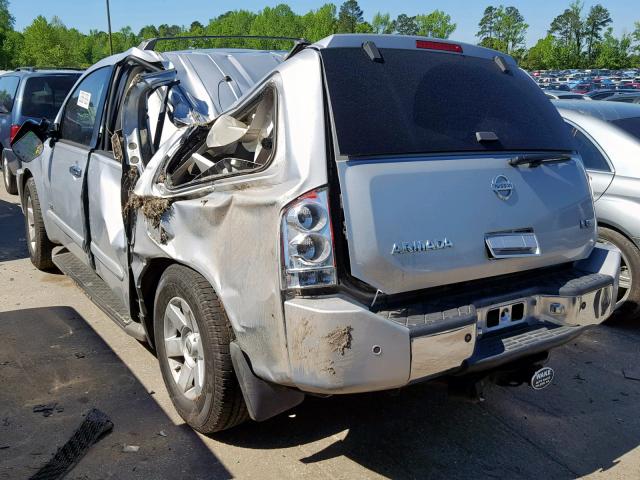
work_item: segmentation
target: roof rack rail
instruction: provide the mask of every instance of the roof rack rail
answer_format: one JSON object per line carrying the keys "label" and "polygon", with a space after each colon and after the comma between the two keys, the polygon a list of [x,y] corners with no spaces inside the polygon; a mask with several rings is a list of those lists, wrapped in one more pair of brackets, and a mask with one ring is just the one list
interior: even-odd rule
{"label": "roof rack rail", "polygon": [[155,50],[158,41],[179,40],[217,39],[266,39],[280,41],[289,41],[294,42],[293,50],[298,50],[302,46],[310,45],[309,41],[303,38],[287,37],[265,36],[239,35],[205,35],[201,36],[183,36],[161,37],[150,38],[142,41],[138,47],[140,50]]}
{"label": "roof rack rail", "polygon": [[22,67],[17,67],[13,70],[18,71],[29,71],[34,72],[32,71],[47,70],[63,70],[80,71],[84,70],[84,69],[76,67],[56,67],[50,66],[52,67],[46,66],[42,67],[26,66],[20,66]]}

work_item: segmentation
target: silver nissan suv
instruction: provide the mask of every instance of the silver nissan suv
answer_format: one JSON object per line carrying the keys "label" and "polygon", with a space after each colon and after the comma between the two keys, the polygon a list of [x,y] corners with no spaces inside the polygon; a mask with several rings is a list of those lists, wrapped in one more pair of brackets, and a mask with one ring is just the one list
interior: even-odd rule
{"label": "silver nissan suv", "polygon": [[[157,38],[89,67],[66,99],[54,123],[27,123],[16,135],[12,147],[23,163],[18,177],[31,259],[38,268],[58,268],[73,278],[109,316],[133,336],[155,347],[166,386],[177,410],[196,431],[211,432],[232,427],[248,417],[261,421],[299,404],[307,394],[345,394],[397,388],[439,377],[476,386],[484,378],[508,385],[527,383],[539,390],[552,382],[553,369],[544,366],[550,351],[610,316],[617,293],[620,253],[596,246],[596,221],[587,176],[558,112],[512,58],[477,46],[410,36],[335,35],[313,44],[298,40],[291,51],[224,49],[155,52]],[[481,94],[468,86],[483,85]]]}

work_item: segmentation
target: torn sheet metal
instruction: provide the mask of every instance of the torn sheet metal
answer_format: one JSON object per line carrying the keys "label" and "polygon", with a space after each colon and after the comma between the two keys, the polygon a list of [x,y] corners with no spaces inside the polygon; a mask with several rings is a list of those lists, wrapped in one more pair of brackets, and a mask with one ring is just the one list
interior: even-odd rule
{"label": "torn sheet metal", "polygon": [[[272,163],[264,170],[215,180],[209,184],[176,194],[156,182],[167,157],[176,147],[177,134],[164,144],[148,164],[133,192],[140,197],[156,196],[173,200],[170,208],[157,225],[143,215],[137,214],[132,268],[136,283],[147,259],[158,257],[173,259],[196,270],[210,282],[223,304],[242,350],[248,355],[255,373],[265,379],[288,385],[291,381],[280,286],[280,212],[284,206],[305,192],[326,184],[327,180],[321,77],[319,61],[315,52],[303,52],[281,66],[281,71],[272,80],[279,91],[286,91],[288,96],[278,95],[278,138]],[[170,232],[173,237],[161,241],[162,229]],[[305,138],[304,143],[294,139]]]}

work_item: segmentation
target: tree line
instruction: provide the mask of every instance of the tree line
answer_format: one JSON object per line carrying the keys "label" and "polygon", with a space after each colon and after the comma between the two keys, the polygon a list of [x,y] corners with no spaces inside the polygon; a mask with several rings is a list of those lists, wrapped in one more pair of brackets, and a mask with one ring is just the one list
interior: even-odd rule
{"label": "tree line", "polygon": [[[265,8],[258,12],[243,10],[229,11],[204,23],[197,20],[186,26],[162,24],[145,26],[136,33],[128,26],[112,33],[113,52],[120,52],[137,45],[144,39],[154,37],[172,37],[210,35],[243,35],[295,37],[316,41],[334,33],[372,33],[426,36],[447,39],[456,31],[456,25],[448,14],[440,10],[412,16],[405,14],[393,18],[387,13],[377,12],[367,22],[357,0],[347,0],[339,6],[329,3],[301,15],[297,14],[286,4]],[[599,3],[586,11],[581,0],[576,0],[551,22],[547,35],[528,49],[524,43],[529,25],[516,7],[500,5],[487,7],[478,25],[477,39],[480,45],[496,49],[514,56],[524,68],[533,69],[566,68],[622,68],[640,65],[640,22],[635,22],[635,31],[614,37],[610,12]],[[0,0],[0,68],[8,69],[20,66],[51,67],[86,67],[109,55],[110,49],[108,33],[98,30],[91,30],[87,33],[66,26],[55,16],[49,20],[39,15],[22,31],[15,30],[8,0]],[[158,44],[158,50],[223,46],[286,49],[291,47],[291,43],[268,40],[179,40]]]}

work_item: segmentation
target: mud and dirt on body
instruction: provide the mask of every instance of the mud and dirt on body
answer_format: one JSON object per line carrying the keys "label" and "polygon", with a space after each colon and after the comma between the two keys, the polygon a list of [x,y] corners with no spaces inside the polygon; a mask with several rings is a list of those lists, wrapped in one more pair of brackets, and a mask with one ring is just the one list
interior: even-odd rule
{"label": "mud and dirt on body", "polygon": [[333,352],[338,353],[343,356],[344,356],[346,350],[351,348],[351,343],[353,338],[352,335],[353,328],[350,325],[345,327],[338,327],[333,330],[327,335],[325,337],[332,348]]}
{"label": "mud and dirt on body", "polygon": [[125,212],[141,210],[144,216],[150,221],[152,226],[156,229],[160,227],[160,223],[163,215],[171,208],[172,200],[166,198],[162,198],[149,196],[140,196],[133,194],[131,194],[125,206]]}

